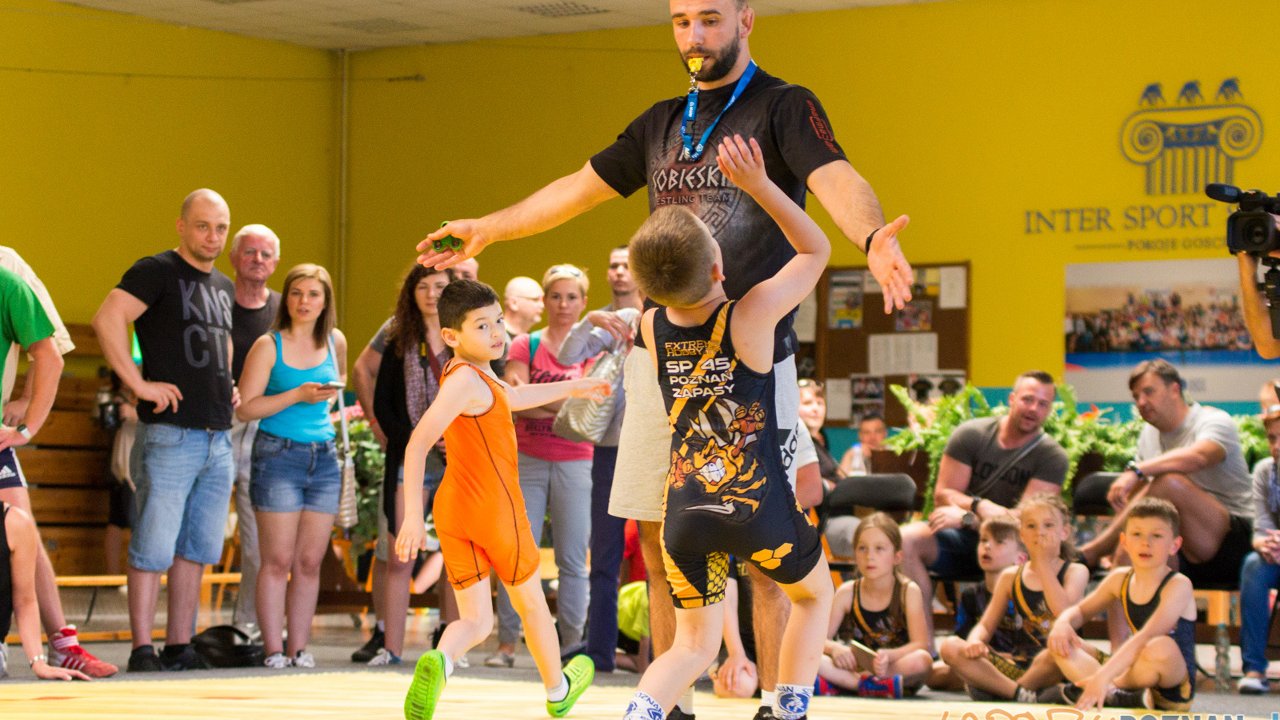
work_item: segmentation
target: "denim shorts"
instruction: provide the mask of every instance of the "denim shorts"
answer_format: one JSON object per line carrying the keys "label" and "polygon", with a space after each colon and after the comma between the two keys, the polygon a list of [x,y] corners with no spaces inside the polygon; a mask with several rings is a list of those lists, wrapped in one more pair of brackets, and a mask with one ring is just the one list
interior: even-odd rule
{"label": "denim shorts", "polygon": [[215,564],[221,559],[234,475],[229,431],[182,427],[164,423],[139,423],[131,458],[131,473],[137,489],[135,500],[137,515],[129,546],[129,564],[144,572],[164,572],[171,566],[176,555],[197,564]]}
{"label": "denim shorts", "polygon": [[977,560],[977,552],[979,536],[978,531],[962,528],[948,528],[936,532],[934,536],[937,542],[938,554],[933,564],[928,567],[929,572],[935,577],[946,580],[981,578],[983,571]]}
{"label": "denim shorts", "polygon": [[260,512],[298,512],[304,510],[325,514],[337,514],[341,488],[341,472],[337,459],[335,441],[301,442],[287,439],[259,430],[254,440],[249,491],[254,510]]}

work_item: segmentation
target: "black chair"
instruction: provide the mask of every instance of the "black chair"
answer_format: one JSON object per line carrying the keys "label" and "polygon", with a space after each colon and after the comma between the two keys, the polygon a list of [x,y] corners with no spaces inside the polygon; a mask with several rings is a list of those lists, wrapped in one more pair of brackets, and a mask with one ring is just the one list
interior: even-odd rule
{"label": "black chair", "polygon": [[[847,510],[850,515],[854,506],[869,507],[886,513],[909,512],[914,509],[916,486],[914,480],[906,473],[885,473],[843,477],[823,500],[823,506],[829,510]],[[852,573],[856,567],[850,562],[831,560],[830,565],[833,572]]]}
{"label": "black chair", "polygon": [[1121,474],[1112,472],[1095,472],[1089,474],[1076,483],[1073,488],[1072,511],[1074,515],[1095,517],[1100,516],[1109,516],[1113,514],[1113,509],[1107,500],[1107,493],[1114,480]]}
{"label": "black chair", "polygon": [[887,473],[846,477],[840,480],[823,501],[828,508],[851,508],[855,506],[862,506],[885,512],[908,512],[914,509],[914,502],[916,487],[914,480],[906,473]]}

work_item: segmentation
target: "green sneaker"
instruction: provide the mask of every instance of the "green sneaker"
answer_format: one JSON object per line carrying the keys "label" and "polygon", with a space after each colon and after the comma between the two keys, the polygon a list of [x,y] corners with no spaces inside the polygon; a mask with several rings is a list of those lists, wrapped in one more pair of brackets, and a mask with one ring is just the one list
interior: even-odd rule
{"label": "green sneaker", "polygon": [[405,720],[430,720],[433,716],[435,707],[446,682],[444,656],[439,650],[433,650],[424,654],[417,663],[413,680],[406,696],[404,707]]}
{"label": "green sneaker", "polygon": [[592,683],[595,670],[593,661],[587,655],[576,655],[564,666],[563,671],[568,681],[569,688],[565,698],[557,702],[547,701],[546,708],[549,715],[557,718],[566,716],[579,698]]}

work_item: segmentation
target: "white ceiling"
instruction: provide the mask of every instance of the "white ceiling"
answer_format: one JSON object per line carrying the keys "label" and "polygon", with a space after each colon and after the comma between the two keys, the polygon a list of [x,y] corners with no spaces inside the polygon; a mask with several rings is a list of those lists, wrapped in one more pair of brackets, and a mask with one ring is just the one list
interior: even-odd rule
{"label": "white ceiling", "polygon": [[[668,3],[661,0],[62,0],[70,4],[146,17],[173,24],[204,28],[325,49],[363,49],[562,33],[663,24],[669,22]],[[930,0],[752,0],[752,5],[760,16],[830,10],[876,5],[903,4]]]}

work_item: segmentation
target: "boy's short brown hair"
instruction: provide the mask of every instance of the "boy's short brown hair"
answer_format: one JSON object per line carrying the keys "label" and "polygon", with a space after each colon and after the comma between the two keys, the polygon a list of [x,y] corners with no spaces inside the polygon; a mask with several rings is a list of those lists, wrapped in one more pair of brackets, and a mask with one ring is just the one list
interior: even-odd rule
{"label": "boy's short brown hair", "polygon": [[501,304],[496,292],[487,284],[475,280],[459,279],[451,282],[446,285],[437,302],[437,311],[441,327],[460,331],[469,312],[496,304]]}
{"label": "boy's short brown hair", "polygon": [[1177,508],[1170,502],[1160,498],[1144,497],[1133,505],[1126,519],[1125,532],[1129,520],[1138,519],[1157,518],[1164,519],[1171,526],[1174,536],[1180,535],[1180,518]]}
{"label": "boy's short brown hair", "polygon": [[711,269],[715,262],[714,240],[705,224],[686,208],[679,206],[663,206],[654,211],[631,238],[629,245],[629,264],[633,276],[646,295],[659,304],[670,307],[687,307],[697,304],[711,289]]}
{"label": "boy's short brown hair", "polygon": [[1019,541],[1019,526],[1017,520],[1010,514],[1001,514],[985,519],[982,523],[979,530],[979,534],[986,533],[998,542],[1006,542],[1010,540]]}

